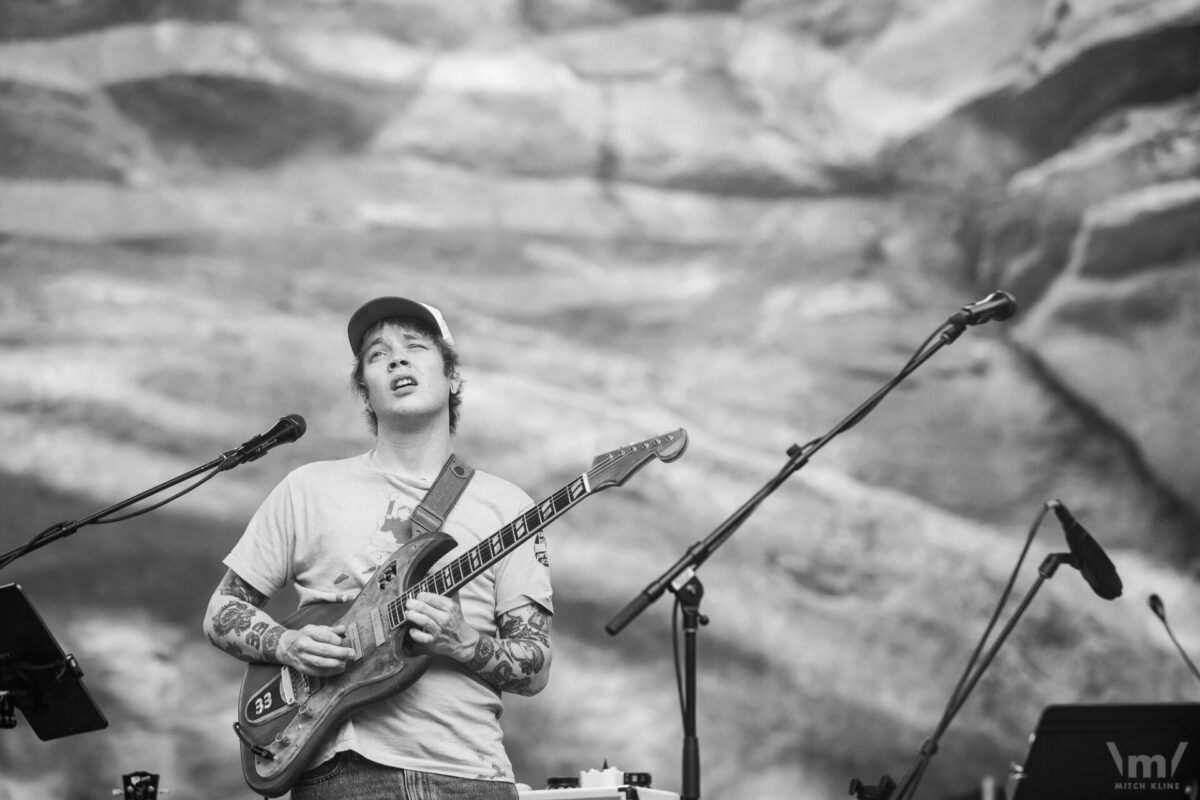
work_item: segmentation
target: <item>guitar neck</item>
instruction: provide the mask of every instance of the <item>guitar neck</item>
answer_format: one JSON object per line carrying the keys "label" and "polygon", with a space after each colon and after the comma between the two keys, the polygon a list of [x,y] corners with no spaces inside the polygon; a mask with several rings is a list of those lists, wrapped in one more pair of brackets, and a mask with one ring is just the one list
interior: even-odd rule
{"label": "guitar neck", "polygon": [[552,495],[531,508],[488,538],[482,541],[436,573],[426,576],[403,592],[400,597],[388,603],[388,618],[394,631],[404,620],[404,602],[422,592],[429,592],[445,596],[453,594],[593,492],[586,474],[582,474]]}

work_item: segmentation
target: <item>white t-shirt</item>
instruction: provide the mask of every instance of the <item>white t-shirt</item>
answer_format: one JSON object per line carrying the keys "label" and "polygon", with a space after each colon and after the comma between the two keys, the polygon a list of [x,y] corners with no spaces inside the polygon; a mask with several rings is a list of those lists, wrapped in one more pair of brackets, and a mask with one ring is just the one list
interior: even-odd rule
{"label": "white t-shirt", "polygon": [[[293,582],[302,607],[314,603],[352,601],[379,567],[409,536],[409,516],[432,485],[378,470],[369,453],[348,459],[313,463],[294,470],[268,496],[223,564],[267,597]],[[474,779],[512,781],[513,775],[498,722],[503,710],[500,693],[449,659],[436,655],[424,675],[402,692],[356,711],[313,759],[314,766],[339,751],[352,750],[384,765]],[[466,621],[483,635],[497,636],[497,617],[531,602],[553,612],[545,539],[538,533],[463,587],[459,594]],[[534,504],[517,486],[478,470],[441,528],[459,544],[430,568],[430,575],[522,514]]]}

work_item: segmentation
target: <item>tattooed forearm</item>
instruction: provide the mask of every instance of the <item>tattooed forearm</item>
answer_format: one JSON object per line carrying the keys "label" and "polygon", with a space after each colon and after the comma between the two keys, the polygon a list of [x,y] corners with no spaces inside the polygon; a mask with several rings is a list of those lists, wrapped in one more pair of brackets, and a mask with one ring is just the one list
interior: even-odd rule
{"label": "tattooed forearm", "polygon": [[493,638],[485,636],[481,636],[476,646],[475,655],[467,665],[472,671],[479,672],[483,671],[491,660],[496,648]]}
{"label": "tattooed forearm", "polygon": [[204,628],[209,639],[217,647],[243,660],[277,662],[277,648],[284,629],[261,610],[268,598],[229,570],[210,601]]}
{"label": "tattooed forearm", "polygon": [[255,615],[256,609],[248,606],[244,601],[231,600],[224,604],[212,618],[212,633],[219,637],[223,638],[229,634],[243,634],[248,630]]}
{"label": "tattooed forearm", "polygon": [[543,688],[547,680],[551,653],[550,642],[551,615],[532,604],[505,614],[501,619],[498,637],[480,636],[473,658],[466,665],[490,685],[502,691],[526,695],[535,694]]}
{"label": "tattooed forearm", "polygon": [[257,608],[263,608],[268,598],[231,570],[229,570],[218,587],[217,594],[226,595],[241,600]]}
{"label": "tattooed forearm", "polygon": [[262,642],[262,651],[264,655],[269,655],[273,661],[278,661],[277,653],[281,635],[284,631],[283,626],[275,625],[267,630],[263,635]]}

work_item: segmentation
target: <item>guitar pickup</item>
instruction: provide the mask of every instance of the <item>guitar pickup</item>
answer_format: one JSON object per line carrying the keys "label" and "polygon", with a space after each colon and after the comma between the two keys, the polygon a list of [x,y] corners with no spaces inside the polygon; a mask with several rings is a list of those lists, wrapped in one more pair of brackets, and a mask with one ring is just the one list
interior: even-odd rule
{"label": "guitar pickup", "polygon": [[378,608],[372,608],[369,613],[370,619],[375,640],[375,645],[378,647],[383,645],[387,640],[387,636],[380,612]]}
{"label": "guitar pickup", "polygon": [[285,704],[289,706],[295,704],[296,693],[291,668],[282,665],[279,686],[281,698]]}
{"label": "guitar pickup", "polygon": [[346,641],[343,643],[354,651],[354,660],[358,660],[362,658],[363,654],[357,622],[352,622],[347,625]]}

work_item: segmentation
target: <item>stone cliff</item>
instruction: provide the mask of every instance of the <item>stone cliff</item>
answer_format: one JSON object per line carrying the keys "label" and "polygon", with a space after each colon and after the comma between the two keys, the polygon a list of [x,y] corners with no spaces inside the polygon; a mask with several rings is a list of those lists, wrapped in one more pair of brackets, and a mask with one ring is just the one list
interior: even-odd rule
{"label": "stone cliff", "polygon": [[[670,672],[668,597],[615,639],[602,633],[604,621],[776,473],[790,444],[819,438],[887,380],[951,312],[997,288],[1018,298],[1016,318],[969,329],[778,491],[707,565],[699,705],[705,797],[824,797],[844,793],[849,778],[902,773],[930,731],[1005,582],[1042,502],[1061,497],[1111,554],[1126,584],[1122,599],[1105,604],[1068,568],[1043,590],[948,734],[924,781],[928,797],[963,795],[987,773],[1002,778],[1047,703],[1194,700],[1197,691],[1144,603],[1150,591],[1165,597],[1183,644],[1200,651],[1197,518],[1200,299],[1200,10],[1194,2],[971,0],[836,2],[571,0],[50,3],[13,0],[0,5],[0,348],[4,550],[59,519],[77,518],[184,470],[294,410],[309,419],[307,438],[151,516],[53,545],[9,567],[84,664],[112,726],[69,742],[39,743],[23,728],[0,740],[0,796],[91,796],[133,768],[160,770],[175,799],[242,796],[231,718],[240,669],[204,641],[198,622],[224,553],[259,500],[290,465],[363,449],[368,441],[344,385],[343,318],[364,296],[403,292],[437,301],[460,330],[469,384],[461,452],[542,496],[605,449],[682,425],[693,437],[688,455],[586,505],[549,533],[559,600],[555,675],[545,695],[511,702],[505,718],[520,779],[532,784],[609,761],[678,791],[678,712]],[[1037,556],[1065,547],[1051,518],[1037,540]]]}

